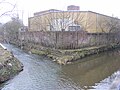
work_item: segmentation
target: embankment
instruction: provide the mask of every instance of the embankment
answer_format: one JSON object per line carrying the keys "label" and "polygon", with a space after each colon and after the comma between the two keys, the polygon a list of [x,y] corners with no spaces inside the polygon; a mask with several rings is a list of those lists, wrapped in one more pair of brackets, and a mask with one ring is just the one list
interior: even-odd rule
{"label": "embankment", "polygon": [[15,39],[10,40],[10,44],[11,43],[21,47],[23,49],[27,50],[32,53],[40,55],[44,55],[48,57],[52,58],[53,61],[55,61],[60,64],[68,64],[72,62],[85,57],[91,55],[106,51],[116,48],[118,48],[120,45],[120,39],[118,34],[112,33],[89,33],[82,31],[46,31],[47,32],[41,31],[35,31],[29,32],[23,32],[19,33],[18,37],[14,38]]}
{"label": "embankment", "polygon": [[[27,45],[25,46],[24,47],[25,50],[27,47],[27,50],[32,53],[35,54],[42,55],[46,56],[50,58],[54,61],[55,61],[60,64],[65,65],[65,64],[69,64],[77,60],[81,60],[81,59],[91,55],[97,54],[102,52],[112,50],[116,48],[119,48],[120,46],[119,44],[115,44],[103,45],[91,47],[84,48],[80,49],[64,50],[59,49],[55,49],[44,47],[41,46],[36,44],[36,45],[31,46],[31,49],[30,47],[29,49]],[[28,44],[31,45],[33,44]]]}
{"label": "embankment", "polygon": [[10,79],[11,78],[19,72],[23,70],[23,64],[16,59],[11,52],[8,51],[4,49],[0,46],[0,83],[5,82],[5,81]]}

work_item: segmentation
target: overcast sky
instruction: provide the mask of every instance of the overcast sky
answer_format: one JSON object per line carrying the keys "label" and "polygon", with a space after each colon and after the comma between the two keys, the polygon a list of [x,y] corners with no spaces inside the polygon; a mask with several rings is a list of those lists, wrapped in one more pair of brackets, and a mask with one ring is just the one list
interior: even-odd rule
{"label": "overcast sky", "polygon": [[[67,6],[70,5],[75,5],[80,6],[80,10],[83,11],[88,11],[88,10],[96,12],[107,15],[111,16],[114,15],[116,17],[120,18],[120,0],[6,0],[13,3],[16,3],[17,7],[16,10],[18,10],[20,18],[21,18],[21,20],[23,15],[23,20],[25,25],[27,25],[28,20],[27,22],[28,17],[34,16],[32,15],[34,14],[32,13],[37,12],[50,9],[66,10],[67,10]],[[6,20],[4,19],[0,19],[5,22]],[[6,9],[8,6],[9,5],[6,5]],[[8,18],[7,19],[8,21]]]}

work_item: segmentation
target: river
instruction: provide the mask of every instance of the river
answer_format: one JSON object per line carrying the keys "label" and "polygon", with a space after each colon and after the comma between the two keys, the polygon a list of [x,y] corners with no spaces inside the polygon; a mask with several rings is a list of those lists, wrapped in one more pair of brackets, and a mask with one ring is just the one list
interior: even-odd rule
{"label": "river", "polygon": [[104,90],[108,90],[112,83],[116,77],[120,76],[120,70],[119,72],[120,66],[120,51],[118,50],[111,51],[103,53],[96,55],[94,55],[78,61],[72,64],[63,66],[59,65],[51,60],[45,57],[41,56],[34,55],[26,53],[18,48],[12,45],[4,44],[7,48],[8,50],[12,51],[16,58],[17,58],[22,62],[24,66],[24,70],[14,77],[8,81],[0,85],[0,90],[79,90],[84,89]]}

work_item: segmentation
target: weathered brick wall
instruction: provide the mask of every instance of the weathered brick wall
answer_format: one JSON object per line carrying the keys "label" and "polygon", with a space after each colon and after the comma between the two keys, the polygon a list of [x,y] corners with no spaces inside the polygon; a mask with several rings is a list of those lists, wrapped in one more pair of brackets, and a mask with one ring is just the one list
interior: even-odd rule
{"label": "weathered brick wall", "polygon": [[72,31],[62,31],[64,32],[58,31],[51,31],[53,32],[48,31],[48,32],[35,31],[33,32],[23,32],[19,34],[19,40],[23,42],[25,41],[26,42],[31,42],[36,44],[37,43],[43,46],[54,48],[63,49],[72,49],[86,47],[90,46],[105,45],[105,44],[114,43],[115,41],[114,37],[109,35],[109,37],[108,39],[108,34],[92,34],[81,31],[76,31],[78,32]]}

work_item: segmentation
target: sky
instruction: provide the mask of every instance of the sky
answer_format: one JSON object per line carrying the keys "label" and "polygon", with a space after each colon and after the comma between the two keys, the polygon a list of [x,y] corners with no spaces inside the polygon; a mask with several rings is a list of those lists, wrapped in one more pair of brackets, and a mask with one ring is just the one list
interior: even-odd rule
{"label": "sky", "polygon": [[[111,16],[117,17],[120,18],[120,1],[118,0],[5,0],[7,1],[13,3],[11,4],[16,4],[16,7],[14,13],[18,13],[20,18],[21,19],[22,19],[24,24],[27,25],[28,25],[28,17],[32,17],[33,15],[33,13],[45,10],[51,9],[66,10],[67,10],[67,6],[70,5],[75,5],[80,6],[80,10],[83,11],[92,11],[106,15]],[[4,23],[9,20],[10,20],[10,17],[0,17],[0,21],[4,22]],[[3,8],[8,9],[10,9],[10,5],[6,5],[8,4],[4,5],[3,4]],[[2,6],[1,3],[0,6]],[[0,10],[1,12],[1,8]]]}

